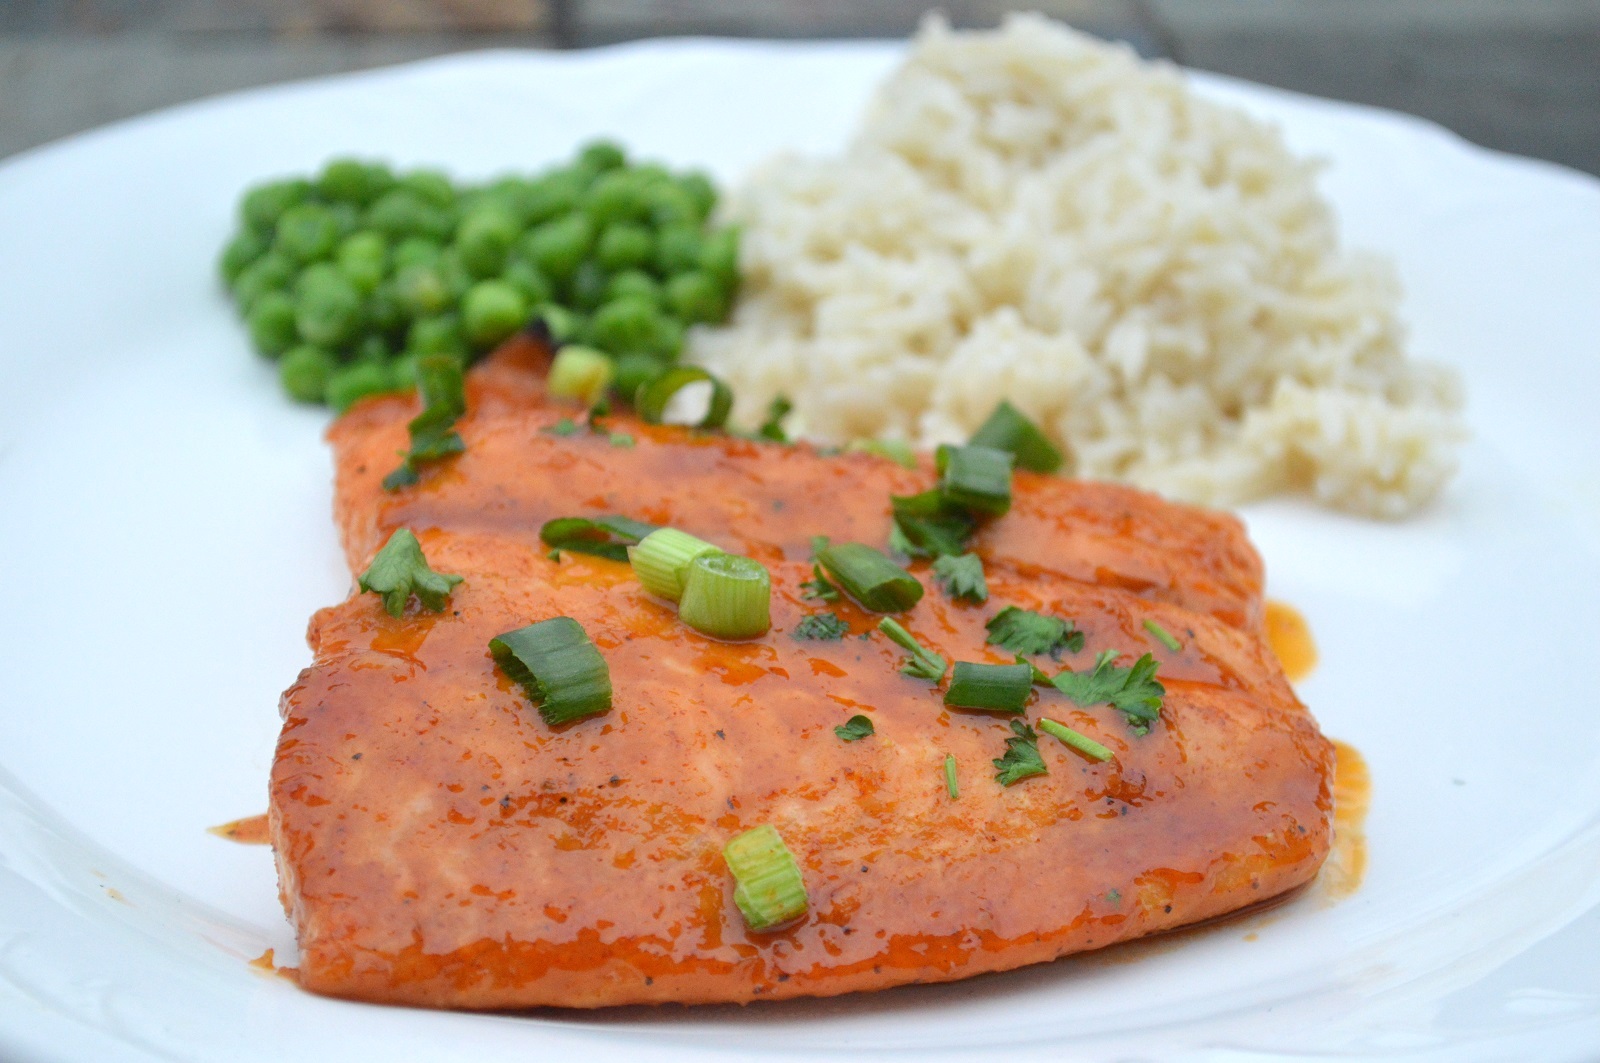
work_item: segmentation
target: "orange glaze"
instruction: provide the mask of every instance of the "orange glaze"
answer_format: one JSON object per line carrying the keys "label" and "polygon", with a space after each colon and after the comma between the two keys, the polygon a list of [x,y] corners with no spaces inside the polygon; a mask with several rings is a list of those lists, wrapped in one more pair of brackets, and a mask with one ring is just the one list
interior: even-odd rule
{"label": "orange glaze", "polygon": [[[877,619],[847,601],[829,605],[853,632],[840,642],[798,641],[790,632],[820,605],[802,597],[812,534],[884,543],[890,494],[925,489],[932,477],[865,454],[842,457],[615,419],[638,443],[621,449],[588,432],[564,438],[540,431],[572,410],[543,402],[530,349],[503,351],[470,378],[465,452],[396,495],[380,491],[416,405],[398,397],[364,401],[331,430],[339,461],[337,513],[355,572],[398,525],[413,528],[435,570],[464,575],[445,612],[389,617],[372,594],[318,612],[308,631],[316,661],[288,691],[271,784],[273,833],[283,896],[300,938],[302,984],[319,992],[370,1000],[471,1008],[726,1001],[832,994],[1007,969],[1213,917],[1285,892],[1313,878],[1329,846],[1331,753],[1261,636],[1260,562],[1234,519],[1130,490],[1018,473],[1015,510],[977,535],[992,595],[985,605],[951,601],[935,589],[900,620],[927,645],[951,659],[1007,662],[985,639],[984,622],[1007,603],[1074,618],[1087,643],[1061,665],[1085,668],[1103,648],[1156,655],[1167,692],[1161,721],[1141,738],[1107,705],[1079,708],[1052,692],[1036,693],[1029,720],[1047,714],[1111,747],[1115,758],[1100,764],[1042,738],[1049,774],[1003,789],[991,768],[1011,733],[1003,718],[944,710],[938,689],[897,672],[905,653],[871,630]],[[773,575],[772,632],[747,644],[716,643],[681,625],[671,605],[645,595],[626,565],[570,552],[553,562],[536,534],[545,519],[611,512],[671,525],[764,561]],[[493,635],[557,614],[577,618],[607,659],[616,696],[609,714],[549,729],[486,652]],[[811,903],[807,918],[780,933],[750,934],[738,914],[720,848],[734,832],[773,823],[801,863]],[[876,735],[844,744],[831,730],[857,711],[873,717]],[[947,752],[960,763],[961,799],[949,800],[941,772]],[[1184,643],[1171,653],[1141,628],[1153,618]]]}
{"label": "orange glaze", "polygon": [[242,844],[263,845],[271,843],[267,814],[263,813],[207,828],[208,833]]}
{"label": "orange glaze", "polygon": [[274,949],[268,947],[262,955],[248,962],[248,966],[293,982],[298,982],[299,969],[289,966],[280,967],[275,964]]}
{"label": "orange glaze", "polygon": [[1300,682],[1309,676],[1317,664],[1318,654],[1309,626],[1303,615],[1291,605],[1275,600],[1267,600],[1265,610],[1265,631],[1268,642],[1291,682]]}
{"label": "orange glaze", "polygon": [[1334,812],[1334,832],[1332,849],[1320,877],[1325,897],[1330,900],[1340,900],[1355,892],[1361,884],[1367,867],[1367,846],[1365,827],[1371,796],[1371,778],[1366,762],[1357,749],[1347,743],[1335,739]]}

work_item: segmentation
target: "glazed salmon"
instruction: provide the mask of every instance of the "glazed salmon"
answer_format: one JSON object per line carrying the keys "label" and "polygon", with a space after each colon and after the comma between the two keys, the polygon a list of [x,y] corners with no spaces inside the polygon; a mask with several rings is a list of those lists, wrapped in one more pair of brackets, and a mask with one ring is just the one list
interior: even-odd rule
{"label": "glazed salmon", "polygon": [[[946,709],[934,685],[899,673],[906,653],[872,630],[878,618],[845,601],[823,605],[804,597],[813,535],[884,545],[890,526],[890,496],[928,488],[933,474],[865,454],[843,455],[612,418],[608,433],[547,431],[575,410],[544,397],[538,347],[519,342],[469,374],[464,454],[427,470],[418,486],[388,494],[379,484],[404,448],[414,397],[369,399],[334,424],[337,517],[352,572],[361,572],[395,528],[415,531],[434,570],[464,576],[444,612],[388,617],[376,595],[359,593],[314,615],[308,634],[315,661],[287,691],[271,783],[271,827],[284,903],[299,936],[301,982],[316,992],[373,1001],[474,1009],[728,1001],[827,995],[1011,969],[1206,919],[1287,891],[1312,879],[1329,849],[1332,751],[1262,639],[1261,562],[1235,519],[1124,488],[1017,472],[1014,508],[973,540],[987,570],[988,602],[951,601],[917,562],[928,593],[901,621],[927,646],[951,660],[1010,662],[985,640],[985,622],[1007,604],[1072,619],[1085,634],[1084,649],[1046,667],[1088,668],[1101,650],[1155,654],[1166,693],[1160,719],[1141,737],[1110,704],[1081,708],[1047,687],[1036,691],[1026,719],[1054,718],[1111,748],[1113,759],[1098,763],[1041,733],[1046,774],[1002,787],[992,766],[1012,733],[1003,717]],[[568,552],[553,560],[537,533],[547,519],[610,513],[675,527],[765,563],[773,576],[772,632],[746,644],[699,636],[638,585],[626,564]],[[580,622],[608,662],[616,699],[610,712],[552,730],[495,666],[487,645],[496,634],[563,614]],[[760,824],[775,825],[800,863],[811,905],[803,921],[773,934],[746,930],[721,852],[729,837]],[[795,638],[802,617],[832,609],[851,629],[836,642]],[[873,719],[875,735],[844,743],[833,730],[857,713]],[[951,799],[942,774],[947,754],[958,762],[959,798]],[[1171,652],[1141,626],[1151,618],[1183,646]]]}

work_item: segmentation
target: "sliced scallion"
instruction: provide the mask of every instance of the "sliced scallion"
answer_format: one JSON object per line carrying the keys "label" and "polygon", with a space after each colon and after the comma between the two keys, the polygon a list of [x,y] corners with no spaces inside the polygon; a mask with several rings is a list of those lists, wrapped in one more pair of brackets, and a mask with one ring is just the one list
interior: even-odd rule
{"label": "sliced scallion", "polygon": [[944,703],[951,707],[1012,714],[1023,712],[1033,685],[1033,668],[1028,664],[999,665],[956,661],[949,686],[944,696]]}
{"label": "sliced scallion", "polygon": [[696,383],[707,382],[711,387],[711,398],[704,416],[694,427],[715,429],[723,426],[732,407],[732,393],[726,384],[703,369],[695,366],[678,366],[667,371],[660,376],[640,386],[633,401],[636,412],[647,423],[660,424],[671,399],[683,388]]}
{"label": "sliced scallion", "polygon": [[1107,761],[1114,755],[1110,749],[1080,733],[1053,720],[1045,719],[1038,724],[1038,729],[1057,738],[1067,745],[1093,759],[1100,761]]}
{"label": "sliced scallion", "polygon": [[722,552],[716,546],[668,526],[652,532],[635,546],[628,548],[627,555],[636,576],[647,591],[676,602],[682,598],[685,573],[690,563],[697,557],[707,554]]}
{"label": "sliced scallion", "polygon": [[808,898],[799,865],[776,829],[768,823],[734,836],[723,848],[724,859],[735,880],[734,899],[751,931],[766,931],[777,929],[802,917],[808,909]]}
{"label": "sliced scallion", "polygon": [[591,406],[603,397],[614,376],[614,363],[608,355],[596,349],[575,345],[561,347],[553,359],[547,378],[547,386],[551,397],[576,400],[586,406]]}
{"label": "sliced scallion", "polygon": [[979,445],[955,446],[946,445],[939,448],[936,454],[936,462],[940,477],[939,490],[948,504],[973,513],[994,516],[1004,515],[1011,506],[1011,481],[1013,457],[1009,452]]}
{"label": "sliced scallion", "polygon": [[886,617],[879,622],[878,629],[897,644],[913,655],[901,668],[902,673],[927,680],[937,685],[942,680],[946,667],[945,659],[923,647],[908,630],[892,618]]}
{"label": "sliced scallion", "polygon": [[947,754],[944,761],[943,769],[944,779],[949,796],[953,801],[959,798],[959,792],[957,774],[957,760],[953,754]]}
{"label": "sliced scallion", "polygon": [[1043,473],[1053,473],[1062,466],[1063,456],[1036,425],[1007,401],[1003,401],[970,439],[969,443],[1005,451],[1014,455],[1017,467]]}
{"label": "sliced scallion", "polygon": [[680,618],[691,627],[704,634],[720,639],[744,639],[758,637],[770,628],[771,580],[766,568],[752,558],[720,553],[698,555],[688,566],[679,607]]}
{"label": "sliced scallion", "polygon": [[817,553],[817,561],[837,585],[868,611],[883,613],[903,612],[912,608],[923,596],[924,588],[917,579],[876,549],[859,543],[830,544]]}
{"label": "sliced scallion", "polygon": [[853,441],[845,446],[846,453],[871,453],[888,459],[908,469],[916,469],[916,454],[910,444],[903,440],[894,440],[863,439]]}
{"label": "sliced scallion", "polygon": [[572,517],[557,518],[547,522],[541,527],[540,536],[544,543],[554,548],[595,555],[618,561],[628,561],[628,547],[634,546],[656,530],[656,526],[618,515],[608,515],[594,518]]}
{"label": "sliced scallion", "polygon": [[1145,619],[1142,624],[1146,632],[1171,651],[1178,652],[1182,650],[1182,643],[1156,621],[1152,619]]}
{"label": "sliced scallion", "polygon": [[607,663],[577,620],[562,616],[543,621],[500,635],[490,641],[491,654],[503,672],[524,689],[547,724],[556,726],[610,710],[612,702],[612,687]]}

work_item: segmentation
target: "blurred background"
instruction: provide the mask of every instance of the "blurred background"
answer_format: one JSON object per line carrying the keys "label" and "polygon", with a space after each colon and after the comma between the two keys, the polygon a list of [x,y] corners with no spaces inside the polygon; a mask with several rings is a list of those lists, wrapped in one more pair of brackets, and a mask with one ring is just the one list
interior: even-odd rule
{"label": "blurred background", "polygon": [[1101,36],[1129,41],[1140,53],[1318,95],[1384,106],[1427,117],[1480,144],[1600,173],[1600,0],[1039,0],[1012,5],[993,0],[530,0],[0,0],[0,158],[100,124],[187,100],[256,85],[403,62],[448,52],[495,47],[584,48],[651,36],[701,35],[785,38],[899,37],[910,33],[924,9],[938,6],[959,26],[991,26],[1012,6],[1041,10]]}

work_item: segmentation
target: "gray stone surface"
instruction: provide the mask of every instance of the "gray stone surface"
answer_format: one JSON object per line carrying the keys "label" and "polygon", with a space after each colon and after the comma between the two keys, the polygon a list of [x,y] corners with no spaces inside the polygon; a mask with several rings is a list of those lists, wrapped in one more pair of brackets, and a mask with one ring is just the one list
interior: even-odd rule
{"label": "gray stone surface", "polygon": [[[0,158],[77,131],[171,104],[245,87],[412,60],[465,48],[500,46],[583,46],[657,35],[719,35],[793,38],[901,36],[913,30],[928,0],[387,0],[0,0]],[[1600,173],[1600,0],[1040,0],[1029,5],[1101,35],[1130,41],[1140,52],[1305,92],[1399,109],[1432,119],[1479,143]],[[1001,0],[949,0],[941,5],[956,26],[991,26],[1010,5]]]}

